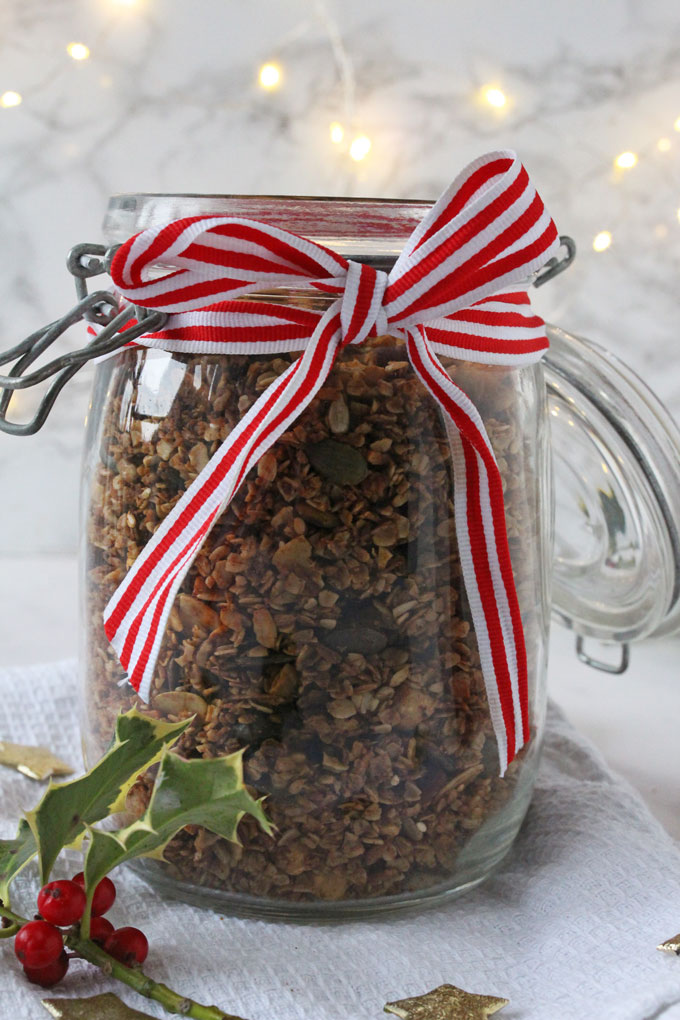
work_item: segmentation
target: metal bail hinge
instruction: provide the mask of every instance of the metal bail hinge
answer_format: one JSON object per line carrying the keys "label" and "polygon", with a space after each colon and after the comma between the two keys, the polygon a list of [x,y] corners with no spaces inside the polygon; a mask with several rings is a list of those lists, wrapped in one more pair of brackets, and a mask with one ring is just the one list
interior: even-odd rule
{"label": "metal bail hinge", "polygon": [[619,645],[621,652],[621,657],[619,663],[607,663],[602,660],[594,658],[588,655],[584,648],[584,639],[583,635],[576,635],[576,653],[579,660],[591,667],[607,673],[619,675],[625,672],[628,668],[630,661],[630,645],[626,642]]}
{"label": "metal bail hinge", "polygon": [[[74,278],[78,303],[60,318],[40,329],[0,356],[0,366],[13,363],[8,375],[0,375],[0,431],[13,435],[32,435],[42,427],[60,391],[85,363],[121,348],[145,333],[158,331],[167,319],[167,314],[133,305],[122,307],[117,297],[111,291],[99,290],[88,293],[87,279],[110,271],[111,261],[119,246],[106,247],[98,244],[82,243],[72,248],[67,257],[67,267]],[[26,371],[66,330],[80,321],[87,321],[98,327],[92,340],[86,346],[53,359],[40,369],[30,372]],[[13,393],[42,383],[53,378],[31,421],[23,424],[9,421],[7,415]],[[137,321],[132,325],[126,325],[133,319]]]}

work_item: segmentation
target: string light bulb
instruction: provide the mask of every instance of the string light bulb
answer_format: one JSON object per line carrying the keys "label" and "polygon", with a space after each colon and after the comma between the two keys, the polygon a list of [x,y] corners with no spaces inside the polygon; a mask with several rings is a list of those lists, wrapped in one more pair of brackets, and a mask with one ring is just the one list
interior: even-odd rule
{"label": "string light bulb", "polygon": [[638,155],[631,151],[626,151],[619,154],[614,161],[616,167],[623,169],[629,169],[634,167],[638,161]]}
{"label": "string light bulb", "polygon": [[356,161],[362,161],[368,154],[372,145],[371,140],[365,135],[359,135],[353,139],[349,150],[351,158]]}
{"label": "string light bulb", "polygon": [[90,55],[90,51],[88,46],[79,42],[70,42],[67,47],[67,53],[73,60],[80,61],[88,59]]}
{"label": "string light bulb", "polygon": [[343,141],[344,135],[344,127],[338,122],[333,122],[330,126],[330,135],[331,141],[335,144],[339,144]]}
{"label": "string light bulb", "polygon": [[281,84],[281,70],[277,64],[271,62],[265,64],[260,68],[259,75],[259,83],[262,88],[269,90],[276,88]]}
{"label": "string light bulb", "polygon": [[487,104],[497,109],[503,109],[507,104],[507,97],[503,90],[496,86],[487,86],[482,91],[482,97]]}
{"label": "string light bulb", "polygon": [[667,137],[661,137],[657,142],[657,150],[664,153],[670,151],[672,144],[671,140]]}
{"label": "string light bulb", "polygon": [[674,125],[674,129],[676,132],[680,132],[680,117],[679,117],[675,120]]}
{"label": "string light bulb", "polygon": [[593,240],[593,249],[597,252],[601,252],[607,249],[612,244],[612,236],[609,230],[605,230],[598,233]]}
{"label": "string light bulb", "polygon": [[22,97],[20,93],[11,90],[4,93],[0,96],[0,106],[7,108],[14,107],[20,105],[22,101]]}

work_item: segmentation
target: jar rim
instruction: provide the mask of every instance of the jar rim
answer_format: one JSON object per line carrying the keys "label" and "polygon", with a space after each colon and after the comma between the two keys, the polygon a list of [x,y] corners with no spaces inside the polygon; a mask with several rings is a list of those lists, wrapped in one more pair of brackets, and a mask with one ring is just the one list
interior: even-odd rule
{"label": "jar rim", "polygon": [[346,257],[361,260],[370,257],[393,259],[399,255],[410,236],[433,205],[435,201],[392,198],[325,196],[165,193],[123,193],[113,195],[109,200],[103,226],[104,235],[108,244],[120,243],[142,230],[163,225],[175,219],[200,215],[222,215],[257,220],[301,235]]}

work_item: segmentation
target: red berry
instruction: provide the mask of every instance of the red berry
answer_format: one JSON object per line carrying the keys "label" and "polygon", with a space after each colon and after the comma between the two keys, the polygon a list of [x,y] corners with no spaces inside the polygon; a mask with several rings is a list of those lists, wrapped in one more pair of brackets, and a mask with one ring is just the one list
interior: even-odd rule
{"label": "red berry", "polygon": [[82,916],[86,902],[84,888],[76,882],[69,880],[59,880],[51,882],[43,887],[38,894],[37,903],[39,912],[46,921],[58,926],[68,926],[79,920]]}
{"label": "red berry", "polygon": [[131,966],[135,963],[142,964],[148,953],[148,941],[145,935],[139,929],[132,927],[123,927],[114,931],[107,940],[104,946],[106,952],[127,966]]}
{"label": "red berry", "polygon": [[29,922],[20,929],[15,938],[14,947],[16,956],[25,966],[32,969],[46,967],[57,959],[63,950],[63,940],[61,932],[51,924],[43,920],[35,920]]}
{"label": "red berry", "polygon": [[90,924],[90,939],[103,947],[107,939],[114,931],[114,926],[110,921],[102,917],[92,917]]}
{"label": "red berry", "polygon": [[65,975],[68,970],[69,964],[69,959],[65,951],[62,951],[58,958],[45,967],[39,968],[24,967],[24,973],[28,981],[43,987],[50,987],[58,983]]}
{"label": "red berry", "polygon": [[[110,909],[114,902],[116,897],[116,890],[113,882],[109,877],[105,877],[96,885],[92,903],[92,916],[100,916],[106,913]],[[73,881],[77,883],[84,888],[84,877],[82,871],[74,876]]]}

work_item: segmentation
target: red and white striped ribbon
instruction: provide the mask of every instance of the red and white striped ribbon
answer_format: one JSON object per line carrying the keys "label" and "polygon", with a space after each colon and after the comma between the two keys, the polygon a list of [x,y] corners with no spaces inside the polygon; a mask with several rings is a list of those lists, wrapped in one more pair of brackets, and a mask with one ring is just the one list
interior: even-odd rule
{"label": "red and white striped ribbon", "polygon": [[[478,158],[459,175],[417,227],[389,274],[361,265],[304,238],[258,221],[219,216],[187,218],[141,232],[121,246],[113,261],[112,276],[117,289],[130,303],[170,313],[162,330],[141,337],[136,343],[180,352],[263,353],[303,350],[302,354],[254,403],[154,534],[105,608],[105,630],[134,688],[148,700],[153,672],[174,597],[201,544],[255,463],[304,410],[325,381],[341,348],[387,332],[403,339],[413,368],[441,408],[453,452],[456,524],[463,575],[477,637],[492,720],[498,743],[502,774],[529,736],[527,665],[522,625],[509,556],[501,477],[478,409],[442,368],[437,353],[488,364],[522,365],[537,361],[548,346],[543,320],[532,313],[527,293],[528,278],[556,253],[559,242],[556,228],[515,153],[498,150]],[[234,300],[273,287],[310,287],[337,297],[324,313],[255,300]],[[160,265],[170,271],[156,279],[151,267]]]}

